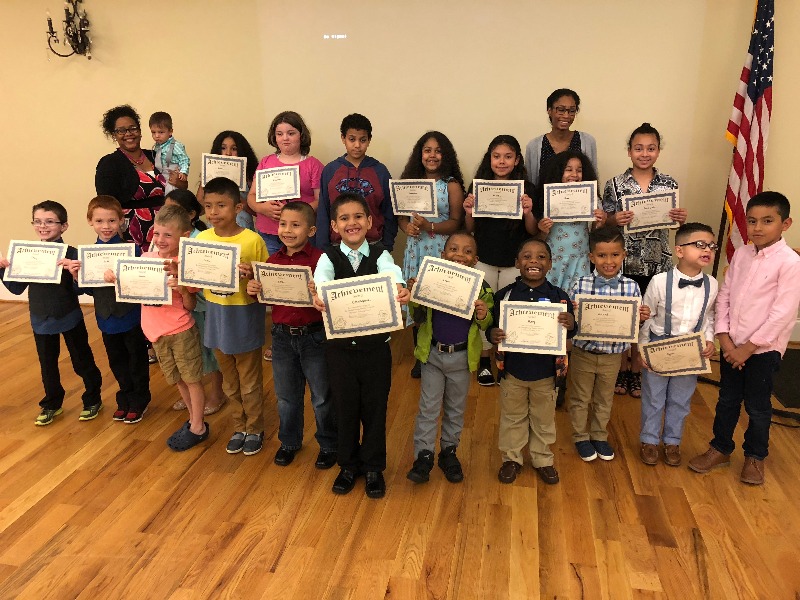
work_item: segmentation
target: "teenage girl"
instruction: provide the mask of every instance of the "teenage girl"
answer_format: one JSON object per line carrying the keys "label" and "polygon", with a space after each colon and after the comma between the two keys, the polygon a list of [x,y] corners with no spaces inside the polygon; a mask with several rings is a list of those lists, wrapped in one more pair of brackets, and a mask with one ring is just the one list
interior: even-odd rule
{"label": "teenage girl", "polygon": [[[466,230],[473,234],[476,240],[480,259],[476,267],[484,272],[486,283],[494,290],[498,290],[514,282],[520,271],[514,267],[518,247],[526,239],[538,233],[537,223],[532,211],[532,197],[535,193],[535,188],[528,180],[519,142],[512,135],[499,135],[492,140],[475,174],[475,179],[508,180],[526,180],[522,201],[523,215],[521,219],[473,218],[474,197],[471,184],[464,205]],[[484,341],[477,377],[479,385],[490,386],[496,383],[489,360],[490,342]]]}
{"label": "teenage girl", "polygon": [[[451,142],[442,132],[430,131],[422,135],[413,147],[407,163],[401,175],[401,179],[435,179],[437,207],[438,217],[426,218],[415,213],[411,216],[398,216],[398,226],[407,234],[407,239],[403,263],[403,277],[407,281],[411,278],[417,278],[419,267],[424,256],[440,257],[444,249],[447,238],[461,227],[464,197],[463,178],[459,165],[457,155]],[[421,363],[417,359],[411,373],[411,378],[421,378]],[[418,324],[414,322],[412,331],[414,347],[417,343]]]}
{"label": "teenage girl", "polygon": [[[631,222],[634,216],[634,212],[623,210],[623,197],[627,195],[677,189],[678,183],[671,177],[658,171],[654,166],[659,156],[661,147],[661,137],[658,131],[648,123],[643,123],[631,133],[627,146],[632,166],[606,183],[603,195],[603,210],[608,213],[607,224],[617,226],[623,226]],[[643,295],[652,277],[659,273],[669,271],[673,266],[670,243],[669,229],[663,228],[641,232],[624,234],[626,255],[622,270],[623,274],[637,282]],[[624,396],[629,390],[632,397],[641,397],[641,366],[635,345],[631,351],[630,368],[626,354],[622,354],[622,361],[614,392]],[[669,218],[682,225],[687,219],[687,209],[676,208],[669,211]]]}

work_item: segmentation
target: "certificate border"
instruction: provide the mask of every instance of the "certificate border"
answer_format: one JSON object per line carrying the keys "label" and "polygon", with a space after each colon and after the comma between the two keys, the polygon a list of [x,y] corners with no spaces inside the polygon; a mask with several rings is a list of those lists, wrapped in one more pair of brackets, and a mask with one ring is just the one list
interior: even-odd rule
{"label": "certificate border", "polygon": [[228,161],[240,163],[240,179],[241,183],[237,182],[240,192],[248,191],[247,190],[246,169],[247,157],[238,157],[218,155],[210,153],[202,153],[202,159],[201,184],[204,188],[207,182],[207,158],[222,159]]}
{"label": "certificate border", "polygon": [[[625,211],[630,211],[630,201],[645,200],[652,198],[671,196],[672,210],[679,207],[679,189],[666,190],[641,194],[626,195],[622,197],[624,202],[623,207]],[[671,220],[664,223],[651,224],[644,226],[635,226],[631,227],[630,223],[625,225],[625,233],[635,233],[639,232],[665,228],[677,228],[679,224]]]}
{"label": "certificate border", "polygon": [[688,341],[693,338],[697,341],[700,353],[703,353],[705,340],[702,333],[697,332],[680,336],[676,336],[643,344],[641,347],[646,362],[653,372],[659,375],[666,376],[697,374],[710,373],[710,367],[709,359],[701,355],[702,365],[700,369],[695,368],[691,369],[679,369],[664,371],[656,371],[652,369],[649,354],[650,348],[661,346]]}
{"label": "certificate border", "polygon": [[98,280],[87,280],[84,276],[83,265],[85,261],[84,258],[85,252],[90,251],[116,250],[118,249],[127,251],[127,258],[135,258],[135,244],[126,242],[118,244],[93,244],[81,245],[77,246],[78,258],[81,264],[79,271],[78,283],[79,287],[113,287],[114,283],[107,283],[104,279]]}
{"label": "certificate border", "polygon": [[423,185],[430,188],[433,201],[432,210],[428,211],[415,211],[419,216],[427,217],[438,218],[438,210],[436,192],[436,181],[429,179],[389,179],[389,185],[390,195],[393,211],[396,216],[412,216],[412,211],[404,211],[399,208],[395,195],[395,187],[407,185]]}
{"label": "certificate border", "polygon": [[[597,181],[589,181],[585,182],[564,183],[548,184],[544,184],[544,216],[556,222],[571,222],[594,221],[595,219],[593,211],[598,208]],[[592,208],[589,214],[583,215],[562,217],[558,216],[554,217],[549,214],[551,202],[550,192],[554,189],[580,189],[582,188],[589,188],[592,193]]]}
{"label": "certificate border", "polygon": [[354,337],[361,335],[377,334],[402,329],[401,312],[397,306],[394,279],[388,274],[380,274],[329,281],[318,285],[318,292],[327,307],[328,291],[344,288],[352,287],[354,283],[361,285],[377,282],[386,284],[391,308],[391,325],[379,326],[362,326],[343,330],[336,328],[332,322],[332,316],[328,310],[323,312],[323,316],[327,337],[331,339]]}
{"label": "certificate border", "polygon": [[[310,267],[299,265],[295,266],[261,262],[252,262],[254,273],[256,280],[260,281],[259,273],[266,271],[300,272],[304,274],[306,286],[312,279],[312,273]],[[313,298],[310,291],[307,290],[308,296],[308,301],[304,302],[289,300],[267,296],[265,295],[262,285],[262,289],[259,293],[258,298],[260,303],[269,304],[302,307],[313,307]]]}
{"label": "certificate border", "polygon": [[[522,218],[523,212],[521,201],[524,194],[524,180],[505,181],[478,179],[473,179],[473,193],[474,197],[473,216],[478,217],[519,219],[517,218]],[[479,185],[488,184],[499,187],[512,187],[517,189],[517,208],[516,213],[512,214],[488,211],[481,211],[479,207],[479,196],[478,189]]]}
{"label": "certificate border", "polygon": [[[287,165],[289,166],[275,167],[257,170],[255,174],[256,184],[256,201],[259,202],[299,199],[301,195],[299,176],[299,165]],[[282,171],[288,171],[292,172],[296,190],[296,194],[281,194],[265,197],[262,193],[262,179],[260,174],[265,172],[276,173]]]}
{"label": "certificate border", "polygon": [[[179,285],[194,287],[224,292],[235,292],[239,291],[240,283],[237,274],[238,264],[240,260],[241,250],[241,246],[238,244],[200,240],[196,238],[188,238],[182,237],[179,242],[179,252],[178,281]],[[216,282],[210,282],[197,278],[187,278],[185,275],[185,258],[186,248],[190,246],[209,248],[217,248],[225,251],[229,251],[233,250],[233,260],[231,265],[231,269],[229,274],[233,284],[229,285]]]}
{"label": "certificate border", "polygon": [[624,343],[637,343],[638,339],[639,328],[638,307],[634,311],[634,321],[631,325],[631,333],[629,336],[605,334],[584,334],[581,330],[580,326],[583,310],[582,303],[586,301],[593,302],[616,304],[629,304],[641,306],[641,298],[635,297],[611,296],[606,296],[586,294],[576,294],[575,301],[578,305],[575,311],[575,315],[577,326],[577,332],[573,339],[580,341],[615,342]]}
{"label": "certificate border", "polygon": [[17,248],[22,247],[34,247],[45,248],[59,247],[59,252],[56,262],[65,258],[69,246],[65,243],[55,242],[16,240],[11,240],[9,246],[7,258],[11,264],[4,272],[3,280],[27,283],[51,283],[56,284],[60,283],[63,270],[63,266],[56,264],[55,269],[52,276],[38,276],[12,275],[13,265],[12,259]]}
{"label": "certificate border", "polygon": [[[560,326],[557,329],[557,344],[553,346],[539,345],[534,346],[510,343],[506,340],[502,340],[498,346],[498,350],[505,351],[532,353],[544,353],[552,355],[562,355],[566,354],[566,338],[567,332],[564,327]],[[542,310],[560,313],[567,312],[566,304],[559,303],[545,302],[507,301],[501,301],[500,313],[498,326],[505,331],[508,318],[507,314],[510,309],[519,309]]]}
{"label": "certificate border", "polygon": [[[429,256],[424,256],[418,272],[418,279],[412,290],[411,297],[411,301],[470,320],[472,319],[474,311],[474,302],[479,297],[481,285],[484,279],[484,273],[479,271],[479,276],[475,273],[476,269],[472,269],[460,264]],[[427,265],[432,263],[435,264],[440,263],[444,263],[446,267],[455,271],[463,273],[470,277],[475,277],[470,292],[469,300],[465,310],[461,310],[455,309],[450,305],[420,296],[419,292],[422,288],[423,279],[426,274],[424,270]]]}
{"label": "certificate border", "polygon": [[162,267],[166,259],[161,258],[141,257],[135,257],[127,259],[120,259],[117,263],[115,271],[115,294],[117,301],[142,304],[170,304],[172,300],[171,295],[171,289],[168,285],[168,279],[166,270],[164,273],[165,277],[164,282],[165,295],[159,296],[138,296],[132,297],[122,294],[120,280],[120,269],[123,264],[137,264],[141,265],[148,264],[160,264]]}

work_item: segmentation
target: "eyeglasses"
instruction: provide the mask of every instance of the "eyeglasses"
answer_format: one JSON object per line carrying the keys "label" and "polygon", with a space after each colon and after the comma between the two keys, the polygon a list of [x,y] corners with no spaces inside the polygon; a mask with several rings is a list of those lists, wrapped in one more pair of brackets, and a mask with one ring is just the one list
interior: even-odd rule
{"label": "eyeglasses", "polygon": [[114,134],[118,136],[124,135],[128,133],[132,133],[135,134],[140,132],[140,126],[131,126],[127,128],[115,128],[113,131]]}
{"label": "eyeglasses", "polygon": [[708,243],[701,240],[679,244],[677,245],[681,247],[690,246],[694,246],[699,249],[703,250],[707,248],[713,252],[718,251],[719,245],[715,243]]}
{"label": "eyeglasses", "polygon": [[578,111],[578,107],[571,107],[557,106],[553,108],[557,114],[562,115],[568,114],[572,116],[576,115]]}
{"label": "eyeglasses", "polygon": [[63,223],[62,222],[54,220],[49,219],[44,221],[36,219],[37,220],[33,220],[31,224],[36,227],[51,227],[55,225],[59,225]]}

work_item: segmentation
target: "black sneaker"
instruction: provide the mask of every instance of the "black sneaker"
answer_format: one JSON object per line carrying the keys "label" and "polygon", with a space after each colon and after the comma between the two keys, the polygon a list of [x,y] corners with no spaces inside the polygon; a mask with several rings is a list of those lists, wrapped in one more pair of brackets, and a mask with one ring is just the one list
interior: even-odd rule
{"label": "black sneaker", "polygon": [[124,422],[127,424],[134,424],[139,422],[142,420],[143,416],[147,409],[140,411],[132,411],[128,412],[124,418]]}
{"label": "black sneaker", "polygon": [[102,407],[102,402],[85,408],[79,413],[79,421],[87,421],[95,419],[98,415]]}
{"label": "black sneaker", "polygon": [[424,483],[429,481],[429,474],[433,467],[434,453],[428,450],[421,450],[418,454],[417,458],[414,462],[411,469],[407,474],[408,479],[416,483]]}
{"label": "black sneaker", "polygon": [[244,440],[243,449],[243,454],[247,456],[254,455],[261,451],[263,445],[264,433],[262,432],[258,434],[247,434]]}
{"label": "black sneaker", "polygon": [[484,386],[492,386],[496,384],[496,381],[492,373],[491,369],[487,367],[484,367],[478,370],[477,377],[477,381],[479,385]]}
{"label": "black sneaker", "polygon": [[462,481],[464,477],[460,462],[456,455],[456,446],[450,446],[440,451],[437,463],[444,473],[447,480],[452,483],[458,483]]}

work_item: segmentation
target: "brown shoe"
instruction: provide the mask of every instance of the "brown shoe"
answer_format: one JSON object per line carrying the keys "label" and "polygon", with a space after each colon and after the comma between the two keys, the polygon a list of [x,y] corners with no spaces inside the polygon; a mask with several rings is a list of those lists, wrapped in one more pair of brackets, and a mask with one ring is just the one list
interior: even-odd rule
{"label": "brown shoe", "polygon": [[676,467],[681,465],[682,459],[679,446],[677,445],[665,445],[664,450],[664,462],[669,466]]}
{"label": "brown shoe", "polygon": [[654,444],[642,443],[640,451],[640,458],[644,464],[652,466],[657,464],[659,455],[658,446]]}
{"label": "brown shoe", "polygon": [[729,456],[723,454],[712,447],[708,447],[710,448],[703,454],[696,457],[689,461],[688,466],[691,470],[700,473],[706,473],[717,467],[726,466],[730,464]]}
{"label": "brown shoe", "polygon": [[544,483],[551,485],[559,483],[559,476],[557,470],[551,465],[548,466],[538,467],[534,467],[534,468]]}
{"label": "brown shoe", "polygon": [[744,463],[740,478],[743,483],[754,485],[764,485],[764,461],[751,457],[745,457]]}
{"label": "brown shoe", "polygon": [[501,483],[509,484],[514,482],[518,474],[521,470],[522,466],[514,461],[504,461],[498,473],[498,478]]}

